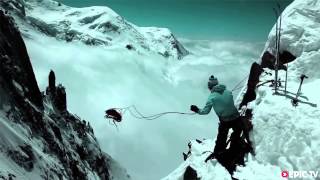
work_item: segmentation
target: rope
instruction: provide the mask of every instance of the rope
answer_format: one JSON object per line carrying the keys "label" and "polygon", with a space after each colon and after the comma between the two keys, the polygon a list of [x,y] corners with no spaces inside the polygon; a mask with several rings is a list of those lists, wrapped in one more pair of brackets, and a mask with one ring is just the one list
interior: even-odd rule
{"label": "rope", "polygon": [[147,116],[142,113],[137,109],[135,105],[134,105],[123,108],[113,108],[119,111],[122,116],[125,112],[128,112],[134,117],[138,119],[150,120],[154,120],[159,118],[165,115],[170,114],[190,115],[194,115],[197,113],[192,113],[178,112],[174,111],[164,112]]}
{"label": "rope", "polygon": [[[159,118],[165,115],[170,114],[190,115],[194,115],[197,113],[191,113],[172,111],[164,112],[147,116],[142,113],[137,109],[135,105],[132,105],[127,107],[121,108],[112,108],[112,109],[118,110],[122,117],[126,112],[128,112],[134,117],[138,119],[150,120],[154,120]],[[241,85],[248,77],[250,75],[246,75],[242,80],[238,82],[232,90],[232,92],[240,89],[244,87],[246,85]],[[115,122],[114,123],[115,125]]]}
{"label": "rope", "polygon": [[[250,76],[249,75],[245,76],[245,78],[240,81],[232,90],[232,92],[242,89],[242,88],[247,85],[245,85],[239,86]],[[265,74],[261,76],[264,77],[267,75],[273,75],[271,73],[265,72],[264,71]],[[266,83],[270,82],[272,81],[267,81],[269,82],[266,82],[257,86],[258,87],[265,84]]]}
{"label": "rope", "polygon": [[240,90],[246,85],[242,85],[244,86],[241,86],[237,88],[232,90],[232,92],[239,90]]}
{"label": "rope", "polygon": [[239,83],[235,85],[235,86],[231,91],[233,92],[240,89],[244,87],[245,85],[240,86],[249,76],[250,75],[246,75]]}
{"label": "rope", "polygon": [[[117,110],[118,110],[122,117],[126,112],[128,112],[134,117],[137,119],[152,120],[158,119],[159,118],[165,115],[170,114],[188,115],[194,115],[197,113],[191,113],[172,111],[164,112],[147,116],[140,112],[135,105],[131,105],[123,108],[111,108]],[[241,85],[248,77],[250,75],[246,75],[242,80],[238,82],[232,90],[232,92],[240,89],[244,87],[246,85]],[[114,123],[115,125],[115,122]]]}

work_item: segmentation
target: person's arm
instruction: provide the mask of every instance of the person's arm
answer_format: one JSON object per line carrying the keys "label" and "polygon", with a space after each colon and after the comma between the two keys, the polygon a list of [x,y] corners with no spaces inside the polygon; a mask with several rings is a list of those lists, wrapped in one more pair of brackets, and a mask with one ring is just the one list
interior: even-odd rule
{"label": "person's arm", "polygon": [[205,106],[203,109],[199,109],[198,114],[203,115],[209,114],[212,108],[213,104],[213,99],[211,97],[210,95]]}

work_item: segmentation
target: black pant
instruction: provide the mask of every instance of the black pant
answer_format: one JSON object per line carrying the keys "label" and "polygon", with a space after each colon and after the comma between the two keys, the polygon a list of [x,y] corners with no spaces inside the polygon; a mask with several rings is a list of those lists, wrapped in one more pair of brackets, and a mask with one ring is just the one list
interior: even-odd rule
{"label": "black pant", "polygon": [[228,133],[231,128],[233,129],[233,133],[232,133],[230,138],[235,142],[237,142],[240,140],[240,136],[243,129],[243,123],[241,117],[238,117],[237,119],[230,121],[226,122],[220,121],[219,125],[217,138],[216,140],[216,144],[214,150],[214,154],[218,154],[222,152],[226,149],[227,143],[227,139]]}

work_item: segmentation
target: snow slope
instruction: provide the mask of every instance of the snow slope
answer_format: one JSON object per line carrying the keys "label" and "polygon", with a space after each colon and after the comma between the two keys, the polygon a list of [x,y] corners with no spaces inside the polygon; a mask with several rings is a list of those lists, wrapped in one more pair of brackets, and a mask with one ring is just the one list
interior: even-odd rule
{"label": "snow slope", "polygon": [[[239,179],[254,180],[270,180],[283,179],[280,172],[288,170],[290,174],[294,171],[319,171],[320,165],[320,107],[320,94],[316,91],[320,86],[320,74],[318,70],[320,67],[320,41],[319,37],[320,25],[320,0],[296,0],[283,11],[283,24],[280,51],[287,50],[297,57],[296,61],[289,63],[288,80],[288,91],[296,94],[300,81],[301,74],[305,74],[310,77],[306,79],[302,87],[302,95],[308,98],[299,98],[306,103],[299,103],[297,107],[293,107],[291,103],[291,99],[286,97],[273,95],[273,91],[269,84],[262,86],[257,89],[257,97],[255,101],[251,102],[249,106],[253,109],[253,120],[254,129],[251,135],[256,154],[254,157],[249,154],[245,167],[238,167],[237,171],[234,176]],[[232,179],[227,173],[215,160],[206,165],[203,161],[208,155],[208,151],[212,151],[214,145],[214,141],[207,140],[200,144],[192,142],[192,155],[175,170],[171,174],[164,178],[165,180],[182,179],[185,169],[189,165],[197,171],[199,179]],[[274,52],[275,34],[275,25],[270,33],[265,49]],[[273,76],[263,75],[259,79],[263,82],[267,80],[273,79]],[[299,179],[319,179],[320,176],[315,177],[310,175]],[[279,77],[283,80],[285,79],[285,71],[280,71]],[[317,104],[317,108],[307,103]],[[240,95],[238,101],[241,101],[243,95]],[[265,69],[267,71],[273,73],[273,71]],[[295,95],[289,93],[290,97]]]}
{"label": "snow slope", "polygon": [[[79,41],[91,46],[102,46],[113,49],[114,48],[136,51],[143,54],[152,52],[167,57],[172,57],[177,59],[181,59],[189,53],[180,43],[168,28],[144,27],[139,27],[127,21],[111,9],[107,7],[97,6],[93,7],[77,8],[69,7],[52,0],[30,0],[26,1],[22,0],[5,0],[5,2],[23,2],[18,7],[22,7],[23,13],[18,14],[25,14],[19,24],[23,24],[27,26],[30,25],[46,35],[68,42],[75,41]],[[18,8],[13,9],[17,11]]]}

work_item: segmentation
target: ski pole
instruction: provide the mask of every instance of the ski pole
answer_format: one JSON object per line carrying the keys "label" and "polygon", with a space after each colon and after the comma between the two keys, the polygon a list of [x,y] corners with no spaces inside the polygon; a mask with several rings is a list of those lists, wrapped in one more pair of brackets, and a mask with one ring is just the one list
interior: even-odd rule
{"label": "ski pole", "polygon": [[277,20],[276,25],[276,39],[275,43],[276,57],[274,68],[275,68],[275,93],[277,93],[277,87],[278,71],[278,60],[279,56],[277,55],[279,55],[278,51],[278,47],[279,43],[278,44],[279,38],[279,19],[278,21],[279,15],[279,11],[278,13],[277,9],[274,9]]}
{"label": "ski pole", "polygon": [[299,101],[298,98],[301,92],[302,85],[305,78],[307,78],[309,77],[303,74],[300,76],[300,84],[295,98],[293,99],[292,100],[292,104],[293,106],[297,106]]}
{"label": "ski pole", "polygon": [[296,100],[298,98],[301,91],[302,85],[305,78],[309,78],[305,75],[303,73],[300,77],[300,83],[299,88],[296,95]]}

